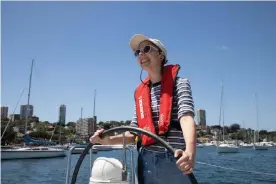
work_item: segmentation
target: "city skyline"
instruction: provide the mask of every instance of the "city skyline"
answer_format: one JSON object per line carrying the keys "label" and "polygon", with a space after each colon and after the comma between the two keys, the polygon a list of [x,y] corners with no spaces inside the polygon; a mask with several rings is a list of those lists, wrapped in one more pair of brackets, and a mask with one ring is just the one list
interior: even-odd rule
{"label": "city skyline", "polygon": [[[196,125],[203,127],[209,127],[215,125],[219,125],[219,123],[215,124],[208,124],[208,122],[206,120],[206,110],[201,108],[195,110],[195,116],[194,118]],[[123,122],[131,120],[130,119],[114,120],[115,119],[105,120],[106,121],[101,120],[97,121],[97,116],[93,117],[93,115],[91,115],[84,117],[81,115],[78,119],[65,122],[65,125],[71,122],[79,123],[81,120],[81,119],[85,120],[89,119],[93,119],[98,125],[99,122],[103,122],[118,121],[116,122],[125,121]],[[242,127],[240,128],[244,128],[244,122],[239,123],[235,122],[227,122],[223,125],[228,127],[233,124],[238,124]],[[45,120],[41,120],[43,123],[43,121],[47,121],[50,123],[58,123],[60,122],[59,118],[61,117],[59,116],[57,121],[48,121],[47,119]],[[59,114],[60,112],[60,107],[62,107],[62,106],[66,108],[66,106],[65,104],[61,104],[60,106],[59,104]],[[14,113],[15,114],[8,113],[8,117],[10,117],[11,115],[18,114],[20,117],[21,115],[22,114]],[[223,126],[222,121],[221,119],[220,127],[221,126]],[[39,118],[39,115],[34,115],[36,114],[32,115]],[[247,127],[247,129],[249,128],[251,129],[255,129],[252,127]],[[261,130],[266,130],[270,131],[271,130],[265,129],[258,129]],[[1,106],[1,108],[4,107],[8,107],[6,106]],[[34,108],[34,106],[30,104],[30,105]],[[25,106],[23,105],[22,105],[20,106]],[[83,111],[83,108],[82,109]]]}
{"label": "city skyline", "polygon": [[[30,102],[35,107],[34,114],[40,117],[41,121],[57,122],[59,104],[66,104],[66,122],[75,121],[81,116],[80,111],[83,106],[83,117],[93,117],[93,93],[97,88],[96,113],[99,121],[107,121],[111,119],[119,121],[132,119],[134,110],[134,91],[140,82],[140,74],[141,70],[129,46],[129,40],[134,33],[141,33],[151,37],[160,39],[167,49],[170,64],[180,64],[181,68],[179,76],[186,78],[190,81],[195,105],[195,109],[206,109],[206,125],[217,125],[219,121],[220,95],[221,80],[224,82],[224,104],[225,124],[235,123],[256,129],[256,107],[254,94],[258,93],[259,109],[259,129],[276,130],[274,117],[276,98],[276,86],[274,85],[276,76],[276,65],[275,61],[276,39],[275,5],[268,2],[212,2],[208,3],[188,2],[47,2],[2,2],[2,105],[7,105],[12,113],[23,89],[26,89],[19,104],[25,104],[27,100],[28,79],[31,66],[31,60],[35,59]],[[153,15],[159,18],[154,21],[144,21]],[[131,15],[140,15],[138,20]],[[146,77],[146,72],[142,72],[142,78]]]}

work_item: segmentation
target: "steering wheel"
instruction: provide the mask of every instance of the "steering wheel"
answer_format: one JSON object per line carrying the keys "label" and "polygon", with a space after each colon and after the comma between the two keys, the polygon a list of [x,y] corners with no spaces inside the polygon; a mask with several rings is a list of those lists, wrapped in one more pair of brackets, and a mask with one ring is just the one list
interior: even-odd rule
{"label": "steering wheel", "polygon": [[[120,127],[115,127],[108,130],[106,130],[99,136],[103,137],[109,134],[110,133],[117,131],[130,131],[146,135],[156,140],[157,141],[174,155],[174,151],[175,151],[169,144],[162,139],[156,135],[143,129],[127,126],[122,126]],[[83,161],[86,155],[92,147],[93,145],[94,144],[90,143],[89,144],[82,153],[79,158],[74,170],[71,182],[71,184],[75,184],[77,179],[78,172]],[[191,183],[192,184],[198,184],[198,183],[193,173],[187,175]],[[180,154],[176,159],[178,160],[181,156]]]}

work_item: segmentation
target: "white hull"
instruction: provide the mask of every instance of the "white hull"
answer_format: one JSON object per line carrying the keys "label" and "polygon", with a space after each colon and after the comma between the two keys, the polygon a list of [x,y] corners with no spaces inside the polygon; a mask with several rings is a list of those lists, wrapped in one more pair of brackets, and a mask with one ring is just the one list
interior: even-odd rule
{"label": "white hull", "polygon": [[63,145],[54,145],[56,146],[51,146],[51,148],[60,149],[65,150],[69,150],[69,146]]}
{"label": "white hull", "polygon": [[239,147],[244,148],[252,148],[253,146],[252,142],[251,144],[243,143],[239,145],[241,146]]}
{"label": "white hull", "polygon": [[203,144],[197,144],[196,147],[199,148],[203,148]]}
{"label": "white hull", "polygon": [[80,154],[86,149],[84,148],[75,148],[72,152],[72,154]]}
{"label": "white hull", "polygon": [[216,146],[212,143],[206,143],[202,144],[205,146]]}
{"label": "white hull", "polygon": [[65,150],[56,149],[40,150],[25,149],[25,150],[21,148],[19,149],[1,150],[1,160],[18,159],[22,159],[39,158],[49,158],[58,157],[62,157],[66,156],[66,154]]}
{"label": "white hull", "polygon": [[237,146],[228,144],[222,144],[217,147],[217,152],[220,153],[236,153],[240,150],[239,149]]}

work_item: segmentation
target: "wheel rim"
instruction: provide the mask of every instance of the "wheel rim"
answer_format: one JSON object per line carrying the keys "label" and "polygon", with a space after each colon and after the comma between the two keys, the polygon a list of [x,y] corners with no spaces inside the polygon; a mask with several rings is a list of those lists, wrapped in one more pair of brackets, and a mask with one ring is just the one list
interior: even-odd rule
{"label": "wheel rim", "polygon": [[[143,134],[148,136],[154,139],[160,143],[169,151],[174,155],[174,151],[175,151],[172,146],[171,146],[166,142],[162,139],[156,135],[152,133],[139,128],[127,126],[123,126],[121,127],[117,127],[106,130],[101,134],[101,137],[103,137],[107,135],[116,131],[118,132],[119,131],[125,132],[126,131],[130,131]],[[94,144],[90,143],[89,144],[82,153],[79,158],[74,170],[71,182],[71,184],[75,184],[76,182],[79,169],[86,155],[92,147],[93,145]],[[189,179],[191,183],[192,184],[196,184],[198,183],[193,173],[189,174],[188,175]],[[180,156],[176,158],[177,159],[181,158],[180,157]]]}

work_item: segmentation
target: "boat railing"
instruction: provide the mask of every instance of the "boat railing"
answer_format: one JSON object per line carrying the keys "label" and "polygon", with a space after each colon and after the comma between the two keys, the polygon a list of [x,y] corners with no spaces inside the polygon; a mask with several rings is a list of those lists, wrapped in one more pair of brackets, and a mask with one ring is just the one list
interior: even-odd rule
{"label": "boat railing", "polygon": [[[122,150],[123,152],[123,154],[126,154],[124,150],[125,149],[129,151],[130,156],[131,174],[131,183],[134,184],[135,182],[135,172],[134,155],[133,151],[134,146],[132,145],[126,145],[125,147],[122,145],[93,145],[91,149],[89,150],[90,164],[90,171],[91,173],[93,163],[91,162],[94,160],[93,155],[93,151],[106,151],[107,149],[110,150]],[[72,152],[77,148],[83,148],[83,146],[77,145],[71,147],[68,152],[67,168],[66,177],[66,183],[64,184],[69,184],[70,180],[71,166],[71,160]],[[124,165],[125,159],[124,161],[125,156],[123,155],[123,167],[124,169]]]}

